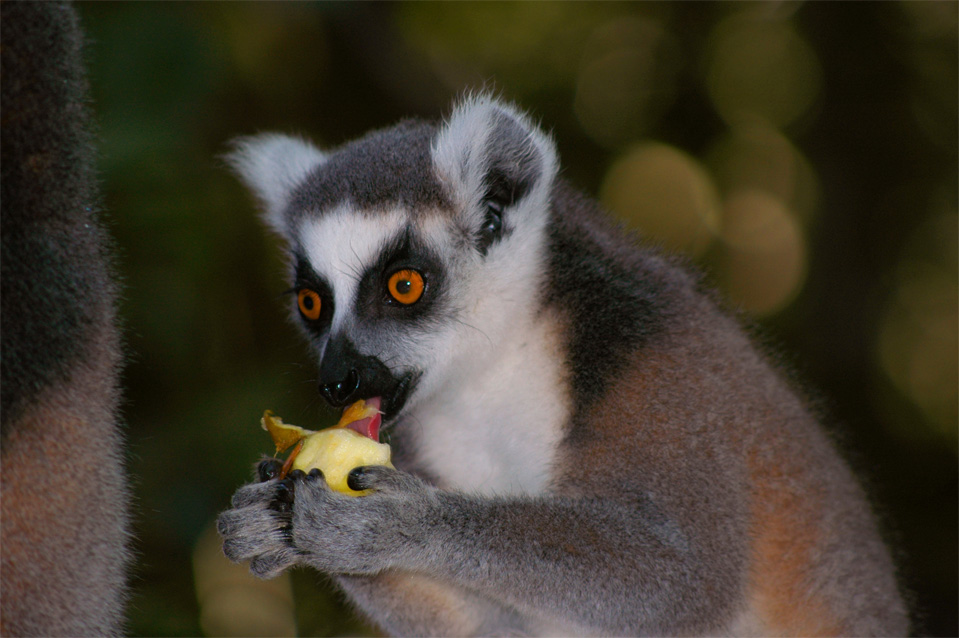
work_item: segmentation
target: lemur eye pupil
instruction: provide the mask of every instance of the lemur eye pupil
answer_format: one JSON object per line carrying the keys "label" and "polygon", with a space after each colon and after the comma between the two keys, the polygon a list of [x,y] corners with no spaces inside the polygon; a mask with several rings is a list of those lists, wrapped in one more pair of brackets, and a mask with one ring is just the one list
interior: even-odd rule
{"label": "lemur eye pupil", "polygon": [[318,293],[309,289],[301,289],[297,295],[298,307],[301,314],[308,320],[315,320],[320,317],[321,309],[321,299]]}
{"label": "lemur eye pupil", "polygon": [[392,299],[404,305],[409,305],[414,303],[419,300],[423,293],[425,287],[425,283],[422,274],[415,270],[409,269],[402,269],[393,273],[389,278],[387,288]]}

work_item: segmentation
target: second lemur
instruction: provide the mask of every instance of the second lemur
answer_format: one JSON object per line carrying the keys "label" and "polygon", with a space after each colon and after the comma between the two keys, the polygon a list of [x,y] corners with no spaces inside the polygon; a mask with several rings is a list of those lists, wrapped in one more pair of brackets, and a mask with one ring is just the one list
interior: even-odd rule
{"label": "second lemur", "polygon": [[292,311],[319,363],[320,392],[335,407],[379,396],[396,468],[370,467],[353,472],[352,486],[373,491],[360,499],[335,493],[313,474],[263,480],[241,487],[218,523],[226,554],[264,578],[301,565],[330,574],[356,606],[387,633],[419,635],[905,634],[909,625],[891,561],[863,492],[803,398],[689,272],[620,231],[598,206],[563,182],[553,141],[512,105],[480,95],[465,99],[440,123],[407,121],[326,153],[298,138],[272,134],[240,139],[229,159],[257,198],[267,223],[288,245]]}

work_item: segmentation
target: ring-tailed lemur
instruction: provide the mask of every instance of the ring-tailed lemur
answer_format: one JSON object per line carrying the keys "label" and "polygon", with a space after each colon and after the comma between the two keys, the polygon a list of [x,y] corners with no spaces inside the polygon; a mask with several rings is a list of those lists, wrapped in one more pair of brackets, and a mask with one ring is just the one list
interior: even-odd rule
{"label": "ring-tailed lemur", "polygon": [[303,140],[272,134],[240,140],[228,159],[261,202],[268,224],[289,244],[294,315],[319,358],[321,391],[333,406],[379,396],[397,470],[375,467],[353,471],[352,486],[374,490],[360,499],[335,493],[313,474],[278,480],[270,461],[260,466],[261,480],[241,488],[218,523],[226,554],[264,578],[301,564],[332,574],[357,606],[389,633],[421,635],[512,634],[904,634],[908,621],[889,557],[862,492],[810,410],[692,275],[667,259],[641,248],[559,178],[557,156],[551,139],[511,106],[484,95],[465,99],[442,124],[407,121],[324,154]]}
{"label": "ring-tailed lemur", "polygon": [[58,2],[1,2],[0,6],[2,74],[2,134],[2,196],[2,332],[2,445],[2,499],[2,567],[0,571],[0,636],[119,635],[123,633],[129,526],[129,494],[125,478],[122,435],[117,421],[121,353],[116,314],[118,288],[113,279],[111,243],[98,217],[99,196],[82,53],[83,35],[73,6]]}

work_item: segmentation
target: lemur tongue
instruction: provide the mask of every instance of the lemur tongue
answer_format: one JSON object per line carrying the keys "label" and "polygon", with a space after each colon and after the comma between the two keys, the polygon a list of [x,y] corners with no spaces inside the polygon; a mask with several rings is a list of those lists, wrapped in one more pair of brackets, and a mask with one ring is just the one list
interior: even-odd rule
{"label": "lemur tongue", "polygon": [[378,442],[379,430],[382,418],[380,410],[381,402],[381,397],[374,397],[365,401],[361,400],[347,407],[344,411],[339,422],[336,427],[344,427],[355,431],[360,434]]}

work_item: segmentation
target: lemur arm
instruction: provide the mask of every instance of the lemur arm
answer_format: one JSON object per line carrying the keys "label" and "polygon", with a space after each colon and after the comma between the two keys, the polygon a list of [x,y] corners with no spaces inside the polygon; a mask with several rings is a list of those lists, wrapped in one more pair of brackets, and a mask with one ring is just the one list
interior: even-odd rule
{"label": "lemur arm", "polygon": [[[393,569],[415,572],[473,591],[515,609],[613,633],[674,632],[686,621],[712,619],[725,607],[724,592],[732,595],[739,576],[736,550],[729,551],[729,564],[722,569],[707,568],[695,546],[649,502],[552,496],[487,498],[436,489],[406,473],[380,467],[367,469],[356,479],[376,492],[359,499],[335,494],[316,476],[302,476],[286,484],[274,481],[249,485],[238,491],[233,508],[219,519],[227,554],[234,560],[250,560],[253,573],[268,577],[294,564],[305,564],[332,574],[372,575]],[[291,507],[277,507],[277,490]]]}

